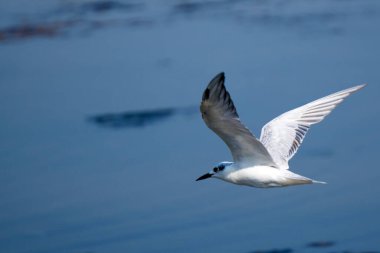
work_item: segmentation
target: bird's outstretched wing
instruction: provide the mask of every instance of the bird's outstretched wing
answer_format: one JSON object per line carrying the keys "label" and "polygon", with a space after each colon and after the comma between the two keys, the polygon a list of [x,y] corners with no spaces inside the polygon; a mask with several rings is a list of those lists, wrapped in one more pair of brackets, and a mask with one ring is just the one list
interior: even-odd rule
{"label": "bird's outstretched wing", "polygon": [[311,125],[315,124],[321,121],[340,103],[347,97],[365,86],[365,84],[363,84],[334,93],[287,112],[281,115],[269,122],[262,128],[260,140],[267,149],[275,162],[281,169],[288,169],[288,162],[297,151]]}
{"label": "bird's outstretched wing", "polygon": [[204,92],[200,108],[202,115],[202,117],[208,127],[216,133],[228,146],[232,154],[234,161],[238,163],[242,163],[252,165],[262,165],[275,166],[275,164],[269,153],[260,141],[256,139],[250,131],[241,123],[233,102],[224,85],[225,78],[223,72],[214,77],[211,81]]}

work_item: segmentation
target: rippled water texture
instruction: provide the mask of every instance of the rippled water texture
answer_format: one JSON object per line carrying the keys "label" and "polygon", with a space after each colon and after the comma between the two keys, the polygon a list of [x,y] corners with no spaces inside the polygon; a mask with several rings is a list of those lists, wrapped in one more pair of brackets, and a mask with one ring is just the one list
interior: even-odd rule
{"label": "rippled water texture", "polygon": [[[380,172],[378,167],[380,116],[380,2],[373,0],[289,0],[186,1],[172,0],[142,1],[121,1],[20,0],[0,2],[0,252],[35,253],[201,252],[274,253],[307,252],[380,252],[379,182]],[[257,136],[264,124],[281,113],[328,94],[357,84],[368,83],[366,88],[351,96],[320,124],[312,127],[299,151],[290,164],[291,170],[316,180],[327,181],[328,185],[311,185],[267,190],[236,186],[215,180],[194,181],[218,162],[231,159],[228,150],[222,141],[205,126],[198,111],[202,92],[211,78],[220,71],[226,72],[226,85],[244,122]]]}

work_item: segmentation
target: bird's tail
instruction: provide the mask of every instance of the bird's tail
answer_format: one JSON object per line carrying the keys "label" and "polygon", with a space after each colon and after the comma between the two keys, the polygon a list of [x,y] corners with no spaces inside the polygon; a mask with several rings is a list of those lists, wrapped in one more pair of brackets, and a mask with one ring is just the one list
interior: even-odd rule
{"label": "bird's tail", "polygon": [[320,181],[312,180],[312,183],[323,184],[328,184],[326,182]]}
{"label": "bird's tail", "polygon": [[299,175],[288,170],[285,172],[287,173],[286,178],[286,184],[289,185],[307,184],[317,183],[320,184],[326,184],[326,182],[319,181],[315,180]]}

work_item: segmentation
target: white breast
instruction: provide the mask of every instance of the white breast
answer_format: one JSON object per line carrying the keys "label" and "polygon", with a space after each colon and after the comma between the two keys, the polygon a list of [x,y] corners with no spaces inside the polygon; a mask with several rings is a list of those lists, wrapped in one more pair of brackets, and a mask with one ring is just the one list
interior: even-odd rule
{"label": "white breast", "polygon": [[223,180],[236,184],[249,186],[266,188],[269,187],[275,187],[292,185],[303,184],[308,184],[313,182],[310,179],[300,176],[287,170],[282,170],[275,168],[267,166],[253,166],[233,171],[227,174]]}

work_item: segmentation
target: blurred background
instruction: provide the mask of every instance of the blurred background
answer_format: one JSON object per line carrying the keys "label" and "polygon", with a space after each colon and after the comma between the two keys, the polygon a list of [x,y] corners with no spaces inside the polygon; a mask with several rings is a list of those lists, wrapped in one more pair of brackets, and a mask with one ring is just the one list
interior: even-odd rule
{"label": "blurred background", "polygon": [[[96,0],[92,1],[72,0],[0,0],[0,252],[16,253],[185,252],[271,252],[275,253],[308,252],[379,252],[380,224],[380,172],[377,159],[379,154],[380,104],[380,0],[215,0],[203,1],[160,0],[152,1]],[[299,151],[289,164],[292,171],[317,180],[328,181],[328,185],[312,185],[273,189],[239,187],[216,180],[194,181],[220,161],[231,160],[227,147],[202,121],[198,108],[202,93],[211,78],[221,71],[226,72],[226,85],[231,94],[243,122],[258,136],[263,125],[277,115],[330,93],[362,83],[369,83],[366,88],[351,96],[320,124],[312,127]]]}

